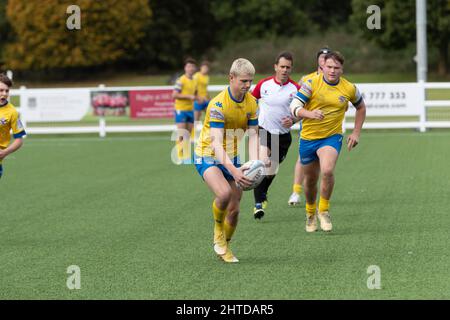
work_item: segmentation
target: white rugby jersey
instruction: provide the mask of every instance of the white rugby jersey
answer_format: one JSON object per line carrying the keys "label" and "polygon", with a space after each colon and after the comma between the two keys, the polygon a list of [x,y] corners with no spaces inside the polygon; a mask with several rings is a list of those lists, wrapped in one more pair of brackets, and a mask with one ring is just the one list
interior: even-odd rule
{"label": "white rugby jersey", "polygon": [[251,94],[258,100],[259,110],[258,122],[259,126],[270,132],[272,134],[284,134],[289,132],[290,128],[283,127],[281,120],[285,117],[291,117],[290,104],[300,87],[300,85],[289,78],[287,82],[283,84],[279,83],[275,78],[275,75],[267,78],[260,80]]}

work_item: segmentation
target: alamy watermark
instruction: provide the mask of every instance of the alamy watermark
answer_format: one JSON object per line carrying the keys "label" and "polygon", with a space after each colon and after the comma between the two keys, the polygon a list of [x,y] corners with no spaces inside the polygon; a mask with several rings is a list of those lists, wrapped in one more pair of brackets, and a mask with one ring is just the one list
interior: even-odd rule
{"label": "alamy watermark", "polygon": [[66,285],[69,290],[77,290],[81,289],[81,271],[79,266],[76,265],[72,265],[67,268],[67,274],[69,274],[68,279],[67,277]]}
{"label": "alamy watermark", "polygon": [[81,30],[81,8],[77,5],[71,5],[67,7],[66,13],[70,15],[67,19],[66,22],[66,26],[68,30]]}
{"label": "alamy watermark", "polygon": [[371,275],[367,278],[367,288],[371,290],[377,289],[381,289],[381,270],[379,266],[375,265],[370,265],[367,269],[367,274]]}
{"label": "alamy watermark", "polygon": [[367,7],[366,13],[371,15],[367,18],[366,25],[369,30],[373,30],[375,29],[380,30],[381,28],[381,10],[379,6],[377,5],[371,5]]}

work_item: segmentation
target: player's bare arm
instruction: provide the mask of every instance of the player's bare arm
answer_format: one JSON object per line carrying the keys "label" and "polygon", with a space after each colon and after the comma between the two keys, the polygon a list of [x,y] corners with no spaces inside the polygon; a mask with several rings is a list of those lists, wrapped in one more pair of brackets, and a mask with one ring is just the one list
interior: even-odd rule
{"label": "player's bare arm", "polygon": [[353,132],[347,137],[347,145],[348,151],[350,151],[355,147],[356,147],[359,142],[359,139],[362,127],[365,120],[366,114],[366,107],[364,101],[360,101],[362,102],[356,107],[355,120],[355,124]]}
{"label": "player's bare arm", "polygon": [[23,139],[21,138],[17,138],[5,149],[4,150],[0,150],[0,160],[2,160],[10,154],[18,150],[23,144]]}
{"label": "player's bare arm", "polygon": [[181,94],[179,91],[175,90],[174,90],[172,94],[173,99],[177,99],[192,100],[192,101],[197,99],[198,98],[194,95]]}
{"label": "player's bare arm", "polygon": [[259,137],[258,130],[259,130],[258,126],[249,126],[248,132],[249,134],[249,154],[250,160],[258,160],[259,158]]}
{"label": "player's bare arm", "polygon": [[315,119],[320,120],[320,121],[324,119],[324,115],[322,111],[317,109],[309,111],[304,108],[304,103],[298,99],[294,98],[291,103],[290,107],[292,114],[296,120],[299,120],[304,118]]}

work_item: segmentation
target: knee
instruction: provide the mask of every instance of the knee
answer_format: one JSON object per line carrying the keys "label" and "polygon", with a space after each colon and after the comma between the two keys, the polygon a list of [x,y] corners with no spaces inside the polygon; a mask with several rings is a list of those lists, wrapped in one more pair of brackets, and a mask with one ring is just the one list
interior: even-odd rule
{"label": "knee", "polygon": [[334,174],[333,170],[329,169],[326,169],[322,171],[322,177],[325,179],[330,180],[334,178]]}
{"label": "knee", "polygon": [[229,203],[232,195],[231,188],[227,189],[222,190],[216,194],[216,198],[218,202],[221,206],[227,206]]}
{"label": "knee", "polygon": [[307,187],[312,187],[316,185],[317,181],[317,176],[315,175],[305,175],[304,178],[304,185],[309,186]]}

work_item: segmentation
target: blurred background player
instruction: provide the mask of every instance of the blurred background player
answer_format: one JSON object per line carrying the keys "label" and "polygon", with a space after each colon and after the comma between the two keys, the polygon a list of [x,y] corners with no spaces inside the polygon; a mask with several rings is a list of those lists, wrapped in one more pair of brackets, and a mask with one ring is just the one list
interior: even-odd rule
{"label": "blurred background player", "polygon": [[[23,145],[23,138],[26,134],[23,126],[19,118],[19,113],[9,101],[9,93],[13,83],[6,75],[0,73],[0,179],[3,173],[3,169],[2,162],[7,156],[16,151]],[[14,140],[10,145],[11,137],[10,133],[12,129]]]}
{"label": "blurred background player", "polygon": [[[347,137],[347,146],[349,151],[358,144],[361,130],[365,119],[366,109],[362,96],[356,86],[341,76],[343,72],[344,57],[338,51],[326,54],[322,73],[303,83],[291,105],[291,109],[294,116],[302,119],[302,128],[299,146],[299,153],[304,172],[304,187],[306,202],[306,232],[313,232],[317,230],[317,216],[319,220],[322,231],[332,231],[331,218],[329,212],[329,203],[334,185],[334,171],[341,147],[343,138],[342,131],[342,125],[349,101],[356,107],[354,131]],[[320,185],[320,195],[318,213],[316,212],[317,184],[320,174],[322,175]]]}
{"label": "blurred background player", "polygon": [[[289,198],[288,203],[291,206],[295,206],[300,205],[302,189],[303,181],[304,177],[302,167],[299,156],[295,166],[294,173],[293,192]],[[300,86],[302,83],[307,81],[319,74],[322,73],[322,68],[324,64],[324,59],[327,53],[331,53],[331,49],[328,47],[322,47],[317,53],[316,57],[318,66],[316,71],[313,72],[304,76],[299,80]],[[301,133],[301,121],[300,123],[299,138]]]}
{"label": "blurred background player", "polygon": [[242,186],[249,186],[252,182],[245,177],[238,156],[238,142],[242,136],[239,132],[249,131],[249,155],[251,160],[256,160],[258,156],[258,129],[257,106],[256,101],[249,91],[255,72],[254,66],[248,60],[241,58],[234,61],[231,67],[229,78],[230,86],[212,99],[208,106],[203,126],[195,151],[195,165],[198,172],[215,196],[212,206],[214,221],[214,251],[224,262],[239,262],[231,251],[229,243],[236,228],[240,209],[240,202],[242,195],[242,189],[238,187],[237,183]]}
{"label": "blurred background player", "polygon": [[267,204],[267,196],[268,190],[275,177],[279,164],[284,160],[286,156],[292,141],[290,129],[294,122],[290,109],[290,104],[293,98],[300,87],[298,83],[290,79],[293,65],[293,57],[291,53],[287,52],[282,52],[277,57],[274,65],[275,75],[261,80],[257,84],[252,93],[255,98],[258,99],[259,111],[259,118],[260,158],[271,166],[266,172],[267,174],[259,185],[254,190],[254,198],[255,202],[254,211],[254,219],[261,219],[264,215]]}
{"label": "blurred background player", "polygon": [[194,117],[195,121],[200,121],[201,116],[202,112],[206,110],[210,99],[208,94],[209,74],[209,61],[203,61],[200,66],[200,71],[194,74],[194,78],[197,82],[197,99],[194,103]]}
{"label": "blurred background player", "polygon": [[184,74],[176,80],[175,87],[173,93],[173,97],[175,100],[175,120],[178,131],[177,148],[179,160],[184,161],[190,160],[190,134],[192,131],[194,123],[194,102],[197,98],[196,94],[197,90],[197,82],[193,77],[196,70],[196,64],[195,60],[189,58],[185,60],[184,69]]}

